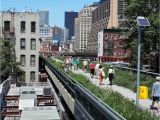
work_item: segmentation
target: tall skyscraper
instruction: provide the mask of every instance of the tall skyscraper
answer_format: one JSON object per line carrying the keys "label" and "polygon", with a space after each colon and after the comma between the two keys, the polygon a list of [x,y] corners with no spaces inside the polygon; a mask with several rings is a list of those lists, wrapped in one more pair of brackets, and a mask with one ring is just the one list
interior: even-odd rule
{"label": "tall skyscraper", "polygon": [[65,28],[69,30],[69,40],[71,40],[71,37],[74,36],[74,30],[75,18],[79,17],[78,16],[78,12],[71,11],[67,11],[66,13],[65,11]]}
{"label": "tall skyscraper", "polygon": [[85,51],[90,51],[97,52],[98,48],[98,32],[103,31],[101,30],[107,29],[118,28],[120,24],[124,21],[125,21],[124,12],[125,9],[127,5],[125,0],[101,0],[99,5],[92,13],[92,21],[91,28],[90,32],[87,46],[87,50]]}
{"label": "tall skyscraper", "polygon": [[108,0],[100,0],[99,2],[100,4],[106,2]]}
{"label": "tall skyscraper", "polygon": [[74,50],[80,52],[84,52],[87,46],[88,38],[89,33],[90,33],[92,18],[92,12],[95,8],[96,9],[97,6],[85,6],[83,9],[82,8],[78,14],[78,18],[75,19],[75,37],[74,46]]}
{"label": "tall skyscraper", "polygon": [[40,22],[39,23],[40,27],[45,25],[49,25],[49,11],[47,10],[43,10],[39,11],[39,20]]}
{"label": "tall skyscraper", "polygon": [[59,26],[55,26],[53,27],[52,28],[52,32],[53,42],[56,43],[60,44],[61,42],[61,40],[62,28],[58,27]]}

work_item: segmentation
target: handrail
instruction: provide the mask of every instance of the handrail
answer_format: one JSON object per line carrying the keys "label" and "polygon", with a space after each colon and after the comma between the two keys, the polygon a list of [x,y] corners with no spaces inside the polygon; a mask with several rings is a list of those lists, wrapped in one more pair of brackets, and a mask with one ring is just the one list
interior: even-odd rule
{"label": "handrail", "polygon": [[[76,91],[79,90],[80,90],[81,94],[82,94],[87,98],[85,99],[89,102],[91,102],[90,106],[87,107],[91,107],[96,109],[100,112],[98,113],[101,114],[106,117],[105,118],[105,119],[110,120],[126,120],[125,118],[120,115],[120,114],[115,111],[109,106],[106,104],[100,99],[94,95],[87,89],[81,85],[68,75],[64,72],[58,68],[50,62],[46,60],[45,63],[49,68],[55,75],[59,81],[63,84],[65,88],[71,95],[76,101],[78,101],[78,97]],[[76,105],[75,103],[75,107],[76,109]],[[90,117],[92,117],[91,114]],[[81,112],[83,112],[82,110]],[[88,112],[87,110],[86,112]]]}
{"label": "handrail", "polygon": [[[148,75],[155,76],[159,76],[160,74],[160,73],[147,72],[143,71],[144,70],[140,70],[141,73]],[[121,69],[130,70],[136,72],[137,72],[137,69],[136,69],[125,67],[116,66],[116,67]]]}

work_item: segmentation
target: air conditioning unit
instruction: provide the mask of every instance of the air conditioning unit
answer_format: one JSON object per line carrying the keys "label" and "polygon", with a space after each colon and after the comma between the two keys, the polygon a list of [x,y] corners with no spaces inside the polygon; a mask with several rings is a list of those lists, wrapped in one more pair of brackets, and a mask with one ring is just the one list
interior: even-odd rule
{"label": "air conditioning unit", "polygon": [[51,96],[51,88],[49,87],[44,87],[43,90],[43,95],[46,96]]}

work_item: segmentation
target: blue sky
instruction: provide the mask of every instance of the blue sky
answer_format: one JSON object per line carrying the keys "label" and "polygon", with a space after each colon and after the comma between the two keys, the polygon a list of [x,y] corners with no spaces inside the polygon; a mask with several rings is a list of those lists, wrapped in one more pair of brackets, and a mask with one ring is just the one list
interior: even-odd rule
{"label": "blue sky", "polygon": [[41,10],[46,9],[48,9],[49,10],[50,24],[52,26],[56,25],[60,27],[64,27],[64,12],[67,11],[73,10],[75,11],[79,11],[85,5],[89,5],[95,2],[100,1],[98,0],[0,0],[1,10],[7,10],[15,8],[17,12],[18,11],[21,11],[25,9],[27,7],[33,11]]}

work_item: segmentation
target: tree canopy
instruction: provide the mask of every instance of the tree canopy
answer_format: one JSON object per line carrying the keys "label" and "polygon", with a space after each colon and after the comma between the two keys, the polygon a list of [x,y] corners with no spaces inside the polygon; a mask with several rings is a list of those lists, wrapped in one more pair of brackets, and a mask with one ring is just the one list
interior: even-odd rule
{"label": "tree canopy", "polygon": [[23,72],[18,66],[20,63],[16,61],[16,58],[14,52],[14,46],[9,39],[3,38],[5,39],[1,38],[0,41],[1,41],[0,58],[0,76],[2,81],[7,79],[8,78],[10,73],[13,72],[17,73],[18,75],[22,75],[23,73]]}
{"label": "tree canopy", "polygon": [[[126,0],[128,5],[127,4],[127,8],[125,10],[126,21],[124,21],[121,25],[125,30],[124,32],[128,31],[132,31],[130,29],[134,27],[135,28],[137,28],[137,24],[136,20],[137,16],[142,16],[148,18],[149,21],[151,25],[150,27],[142,27],[142,60],[143,64],[150,64],[151,68],[158,72],[159,60],[159,53],[158,55],[160,48],[160,22],[159,5],[159,1],[157,0]],[[137,48],[138,34],[138,32],[136,31],[130,33],[129,36],[126,37],[129,39],[125,39],[124,42],[125,42],[124,46],[132,49],[132,63],[134,63],[135,65],[137,58],[137,49],[134,48]],[[156,61],[152,63],[151,61]],[[152,56],[153,58],[149,57]],[[134,58],[136,59],[133,59]]]}

